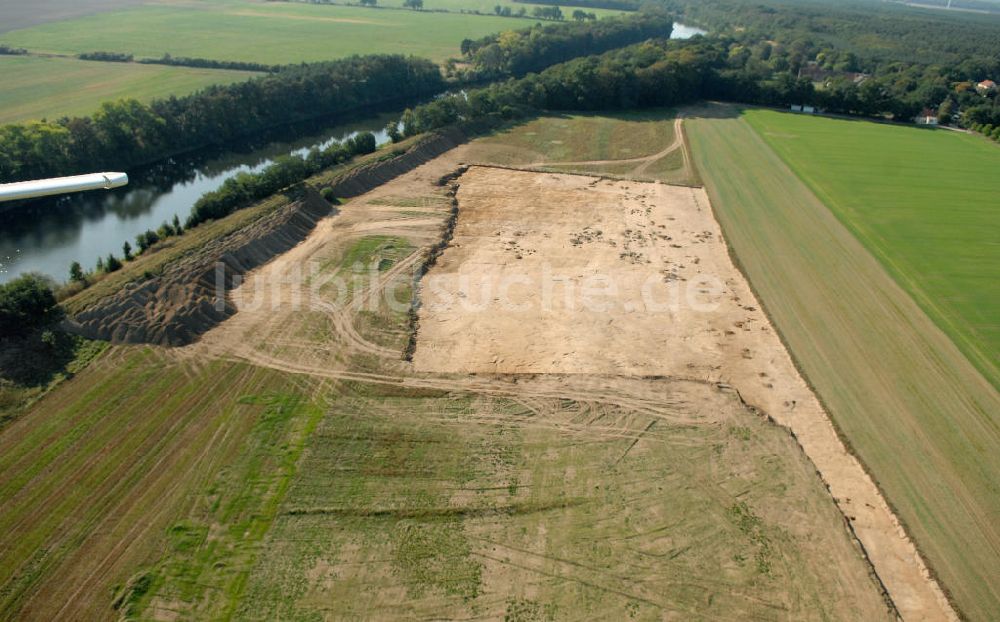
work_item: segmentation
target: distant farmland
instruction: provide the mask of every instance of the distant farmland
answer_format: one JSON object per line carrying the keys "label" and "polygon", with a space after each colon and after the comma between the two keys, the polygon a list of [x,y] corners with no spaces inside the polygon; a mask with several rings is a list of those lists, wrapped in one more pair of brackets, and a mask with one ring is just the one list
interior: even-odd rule
{"label": "distant farmland", "polygon": [[820,118],[758,110],[748,112],[745,119],[865,245],[995,386],[1000,388],[1000,248],[997,225],[1000,218],[1000,206],[994,181],[1000,166],[1000,148],[976,136],[865,122]]}
{"label": "distant farmland", "polygon": [[85,115],[94,112],[102,102],[128,97],[143,101],[171,95],[183,95],[209,85],[245,80],[255,73],[157,65],[93,62],[67,58],[51,58],[31,56],[0,56],[0,72],[4,77],[4,88],[0,93],[0,124],[40,118],[54,119],[64,115]]}
{"label": "distant farmland", "polygon": [[38,26],[5,34],[2,42],[32,51],[65,54],[99,51],[131,53],[141,57],[159,57],[164,54],[274,64],[329,60],[356,54],[389,53],[413,54],[439,61],[459,55],[460,42],[465,38],[477,38],[500,31],[527,27],[534,22],[501,17],[394,10],[384,10],[299,3],[267,3],[228,0],[221,2],[150,5]]}

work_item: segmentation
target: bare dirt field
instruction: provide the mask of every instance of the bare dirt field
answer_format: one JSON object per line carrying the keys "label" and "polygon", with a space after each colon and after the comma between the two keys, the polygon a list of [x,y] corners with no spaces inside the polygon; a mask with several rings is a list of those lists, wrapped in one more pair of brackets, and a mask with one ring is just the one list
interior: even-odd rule
{"label": "bare dirt field", "polygon": [[[291,616],[320,611],[378,611],[380,617],[438,616],[537,617],[705,615],[714,619],[879,618],[893,614],[861,549],[795,439],[744,403],[732,385],[762,406],[820,414],[729,260],[701,189],[474,166],[458,178],[458,224],[449,247],[419,283],[421,306],[414,363],[401,360],[407,337],[407,308],[387,303],[386,290],[407,301],[425,255],[448,225],[454,191],[436,182],[477,150],[473,145],[461,147],[345,205],[299,246],[251,275],[233,297],[240,312],[177,356],[234,358],[292,373],[331,379],[354,387],[332,401],[281,508],[240,610],[249,617]],[[667,307],[654,312],[628,297],[606,312],[567,309],[557,283],[550,314],[512,315],[486,301],[487,312],[465,312],[436,298],[463,266],[474,275],[502,279],[507,270],[535,274],[549,264],[571,280],[603,272],[627,293],[653,275],[652,301]],[[674,286],[683,296],[699,275],[724,276],[693,291],[694,301],[716,310],[704,312],[668,302]],[[515,282],[509,292],[513,304],[536,302],[536,292]]]}
{"label": "bare dirt field", "polygon": [[793,430],[874,558],[876,568],[906,619],[946,619],[954,615],[873,483],[843,445],[813,393],[803,381],[741,274],[734,268],[703,190],[645,183],[475,167],[463,176],[458,194],[460,213],[452,244],[425,280],[415,369],[423,371],[490,373],[587,373],[694,378],[734,386],[748,402]]}

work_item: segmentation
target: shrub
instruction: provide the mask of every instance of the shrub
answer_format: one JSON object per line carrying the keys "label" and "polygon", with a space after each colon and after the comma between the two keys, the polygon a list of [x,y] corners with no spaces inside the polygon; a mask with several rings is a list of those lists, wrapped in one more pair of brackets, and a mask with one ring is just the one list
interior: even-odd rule
{"label": "shrub", "polygon": [[333,189],[330,187],[325,187],[320,190],[320,195],[328,202],[332,204],[339,204],[339,201],[335,195]]}
{"label": "shrub", "polygon": [[110,253],[104,263],[104,268],[105,272],[110,273],[114,272],[121,269],[122,265],[121,261],[112,253]]}
{"label": "shrub", "polygon": [[44,277],[34,274],[27,274],[0,286],[0,338],[5,338],[25,336],[36,329],[51,325],[63,317],[63,312],[58,306],[50,284]]}
{"label": "shrub", "polygon": [[85,276],[83,272],[82,267],[79,262],[75,261],[70,264],[70,280],[73,282],[81,283],[85,282]]}

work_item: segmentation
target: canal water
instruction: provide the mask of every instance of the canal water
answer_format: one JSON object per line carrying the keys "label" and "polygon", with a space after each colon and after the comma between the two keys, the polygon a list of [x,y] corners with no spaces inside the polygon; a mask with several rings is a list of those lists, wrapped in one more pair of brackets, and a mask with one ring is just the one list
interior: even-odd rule
{"label": "canal water", "polygon": [[399,119],[400,112],[375,116],[349,124],[289,128],[252,143],[180,157],[131,174],[129,186],[110,191],[98,191],[39,201],[0,214],[0,284],[27,272],[39,272],[60,282],[67,280],[70,263],[78,260],[86,270],[92,269],[98,258],[112,253],[121,257],[123,243],[128,240],[134,248],[136,235],[170,221],[177,215],[183,223],[195,202],[203,193],[216,189],[226,180],[242,172],[256,172],[269,165],[275,157],[287,154],[306,154],[314,145],[322,148],[336,141],[344,141],[360,132],[372,131],[380,145],[390,141],[385,128],[391,119]]}

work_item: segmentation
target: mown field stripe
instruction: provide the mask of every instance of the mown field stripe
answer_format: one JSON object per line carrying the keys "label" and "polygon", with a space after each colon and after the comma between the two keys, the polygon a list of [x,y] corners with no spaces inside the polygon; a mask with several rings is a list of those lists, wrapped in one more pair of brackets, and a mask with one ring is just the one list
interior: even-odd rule
{"label": "mown field stripe", "polygon": [[[0,471],[0,482],[6,484],[0,503],[7,510],[0,517],[3,555],[0,570],[0,617],[58,618],[70,611],[84,619],[110,616],[111,585],[125,580],[163,539],[165,522],[178,516],[197,498],[190,494],[232,456],[256,418],[257,408],[238,405],[235,398],[244,391],[257,391],[262,383],[276,388],[286,385],[281,374],[245,365],[216,362],[194,369],[164,358],[149,349],[115,349],[118,360],[104,359],[55,391],[43,403],[0,435],[0,447],[19,450],[20,460],[31,460],[32,456],[59,451],[40,472],[14,486],[4,480],[17,472]],[[75,433],[76,441],[50,448],[51,433],[32,435],[33,426]]]}
{"label": "mown field stripe", "polygon": [[688,122],[695,159],[729,244],[797,361],[850,444],[873,475],[962,612],[970,618],[986,620],[1000,609],[1000,582],[996,581],[996,569],[1000,567],[1000,482],[1000,395],[851,233],[828,210],[733,109],[713,108]]}
{"label": "mown field stripe", "polygon": [[92,597],[96,593],[105,592],[111,584],[120,584],[162,547],[167,524],[199,502],[198,493],[223,464],[230,464],[256,418],[244,407],[238,406],[232,394],[276,378],[268,371],[237,364],[212,373],[215,366],[209,367],[210,379],[200,384],[204,390],[191,396],[182,406],[195,416],[184,422],[180,431],[163,450],[157,453],[156,460],[145,465],[133,486],[133,494],[113,496],[79,547],[45,578],[45,582],[23,609],[40,618],[62,617],[69,610],[91,618],[103,617],[110,609],[110,601]]}
{"label": "mown field stripe", "polygon": [[1000,280],[995,272],[1000,268],[1000,245],[995,227],[1000,210],[994,191],[985,180],[1000,167],[1000,149],[977,136],[853,120],[821,118],[756,109],[746,114],[747,121],[789,166],[880,261],[992,383],[1000,390]]}
{"label": "mown field stripe", "polygon": [[130,395],[142,396],[138,403],[124,406],[106,405],[100,409],[103,424],[108,423],[104,431],[95,430],[95,442],[73,450],[71,458],[45,473],[45,480],[32,487],[33,497],[16,500],[16,522],[3,530],[6,536],[18,539],[8,559],[29,559],[32,550],[48,550],[44,563],[17,579],[18,593],[4,607],[15,606],[36,581],[62,561],[63,557],[78,548],[109,504],[128,496],[133,486],[148,470],[147,465],[156,459],[198,412],[198,408],[180,409],[179,405],[199,390],[196,385],[185,383],[178,373],[160,374],[158,382]]}

